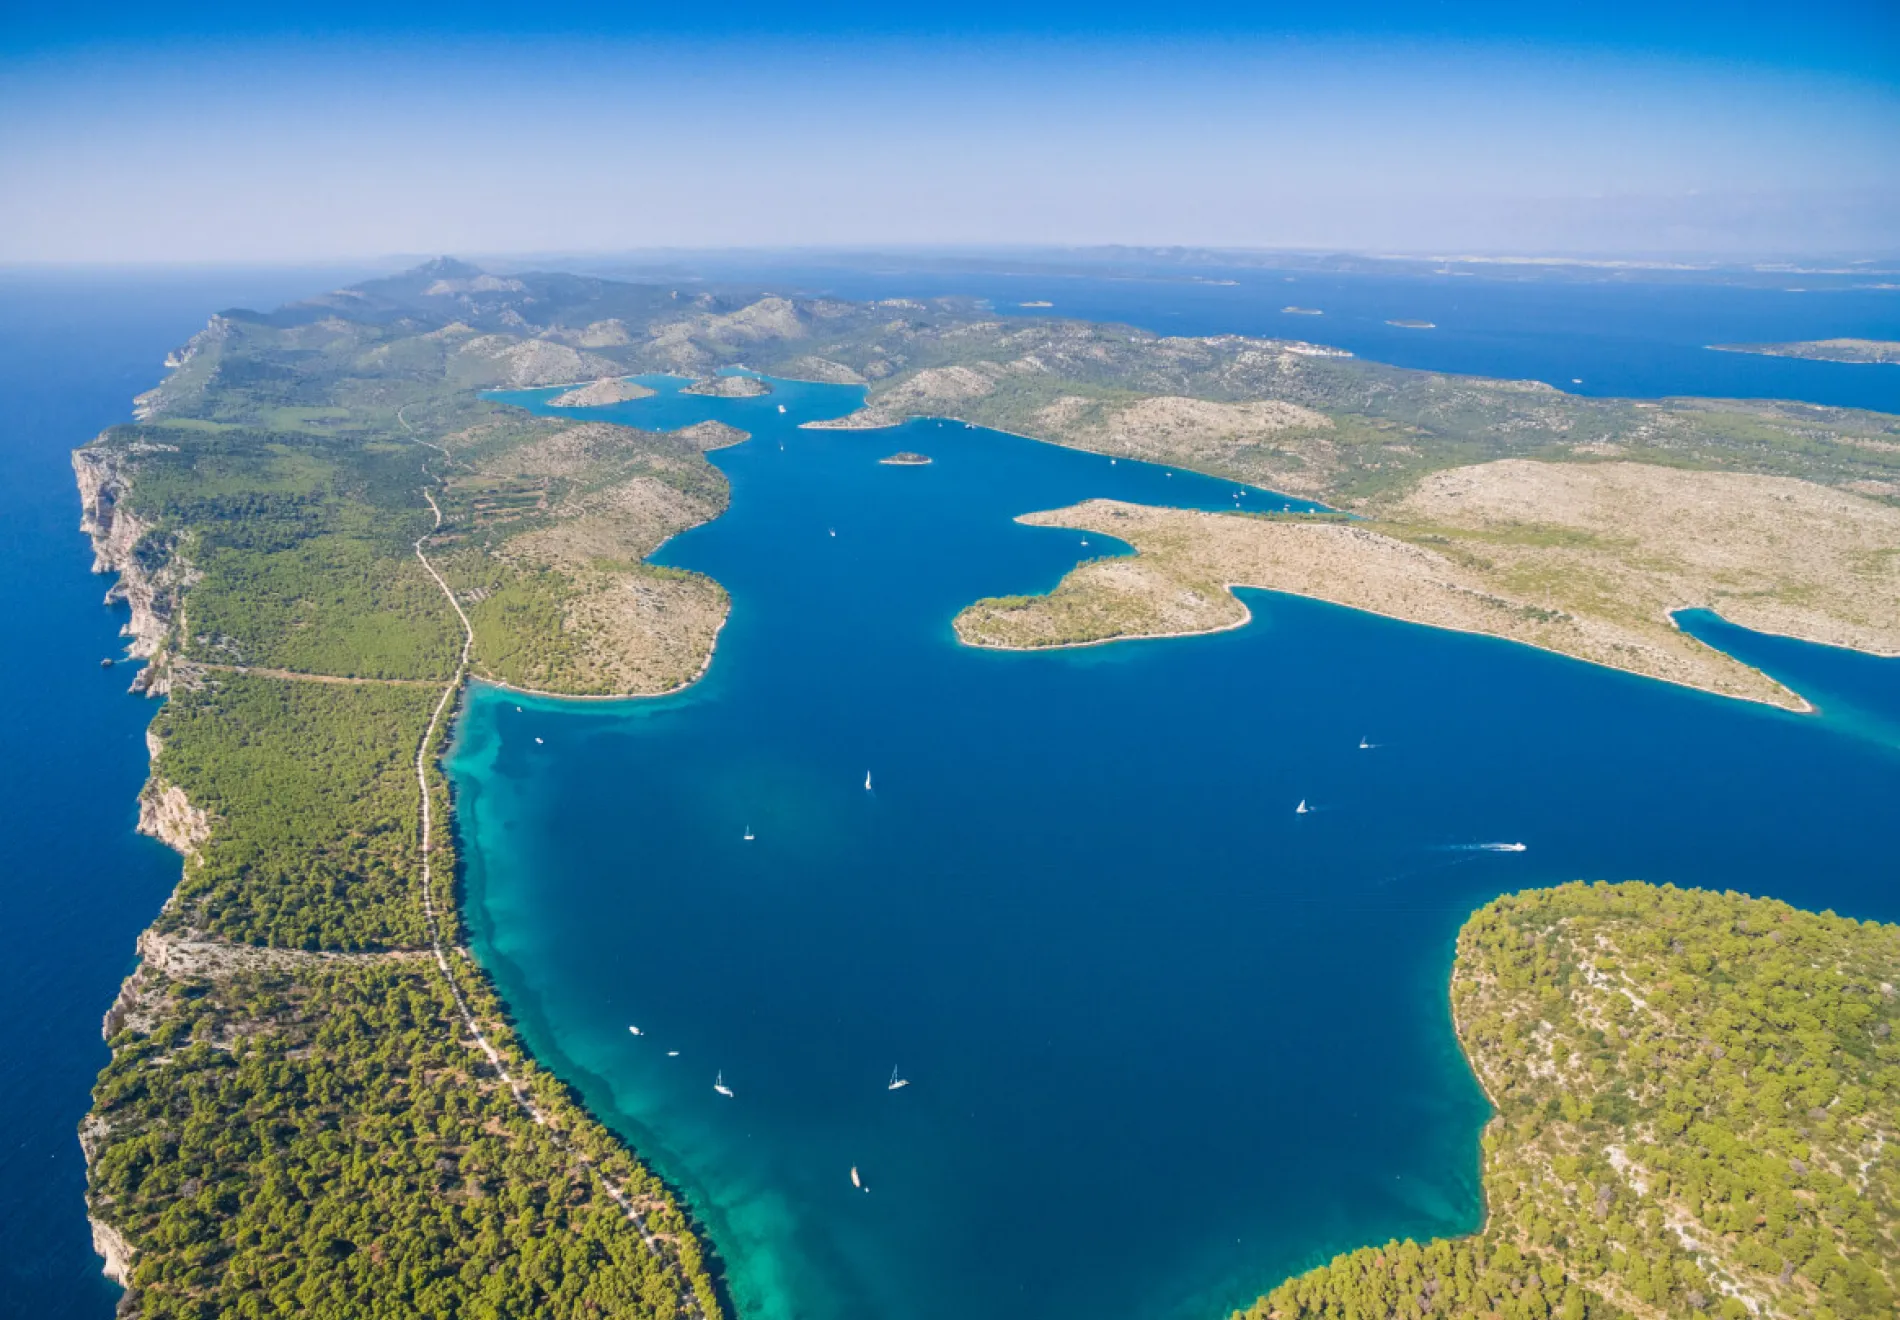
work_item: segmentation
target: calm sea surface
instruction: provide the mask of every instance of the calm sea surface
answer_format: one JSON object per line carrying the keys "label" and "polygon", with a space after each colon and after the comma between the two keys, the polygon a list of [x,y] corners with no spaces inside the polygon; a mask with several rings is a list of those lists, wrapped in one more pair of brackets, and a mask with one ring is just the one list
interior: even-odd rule
{"label": "calm sea surface", "polygon": [[[1454,1231],[1474,1222],[1480,1103],[1458,1058],[1443,1006],[1451,938],[1466,911],[1502,889],[1581,875],[1732,885],[1867,916],[1900,917],[1892,877],[1900,688],[1894,664],[1685,619],[1699,633],[1802,686],[1827,712],[1809,720],[1721,702],[1509,647],[1250,592],[1255,624],[1217,637],[1034,656],[961,651],[947,630],[955,608],[984,593],[1043,589],[1105,544],[1010,523],[1015,514],[1098,494],[1232,506],[1230,487],[955,428],[865,434],[798,432],[780,424],[849,407],[838,391],[790,387],[765,402],[651,399],[622,414],[644,424],[727,416],[758,437],[715,458],[734,476],[733,512],[667,547],[666,561],[712,572],[734,592],[735,612],[708,680],[679,699],[601,706],[473,698],[455,755],[479,941],[538,1048],[687,1192],[708,1223],[750,1315],[1009,1315],[1089,1304],[1115,1315],[1211,1314],[1334,1250],[1391,1234]],[[66,457],[161,377],[160,359],[221,306],[268,306],[347,281],[336,271],[0,274],[0,638],[0,667],[16,699],[0,715],[0,810],[10,846],[0,894],[0,1315],[107,1318],[114,1300],[87,1242],[75,1128],[104,1055],[97,1023],[178,869],[175,856],[131,832],[151,704],[125,695],[126,669],[100,670],[124,616],[100,607]],[[1896,294],[1479,285],[1400,298],[1416,282],[1341,277],[1335,289],[909,276],[824,273],[839,293],[971,293],[1176,331],[1301,334],[1383,360],[1545,380],[1590,392],[1778,395],[1900,411],[1900,371],[1704,354],[1701,342],[1900,333]],[[872,460],[902,446],[936,455],[929,469],[884,469]],[[1469,844],[1521,839],[1524,855],[1472,853]],[[1440,332],[1396,331],[1386,318],[1438,319]],[[1281,317],[1294,301],[1327,317]]]}
{"label": "calm sea surface", "polygon": [[100,659],[121,654],[124,612],[101,607],[108,579],[91,576],[69,453],[108,425],[130,420],[131,397],[159,382],[164,354],[201,328],[210,312],[233,305],[273,305],[361,277],[356,271],[248,271],[0,274],[0,552],[0,681],[12,697],[0,709],[0,819],[7,843],[0,874],[0,1089],[0,1315],[43,1318],[109,1317],[119,1291],[100,1275],[85,1221],[83,1163],[75,1135],[95,1075],[107,1060],[99,1023],[134,959],[133,943],[179,877],[176,854],[132,832],[147,761],[143,735],[155,705],[127,694],[129,668],[101,669]]}
{"label": "calm sea surface", "polygon": [[[589,705],[475,692],[452,759],[475,939],[535,1049],[688,1195],[724,1256],[740,1312],[754,1317],[1211,1316],[1352,1245],[1470,1230],[1479,1220],[1477,1134],[1488,1112],[1452,1037],[1445,992],[1453,935],[1469,910],[1503,890],[1581,877],[1732,887],[1869,916],[1900,917],[1893,876],[1900,664],[1750,635],[1703,615],[1687,625],[1813,687],[1829,713],[1806,719],[1642,680],[1489,639],[1443,633],[1272,593],[1245,592],[1255,622],[1225,635],[1035,655],[961,648],[949,621],[982,594],[1045,590],[1081,558],[1125,548],[1078,532],[1017,526],[1014,515],[1094,496],[1232,508],[1233,485],[932,420],[872,433],[797,430],[796,421],[849,411],[857,390],[781,383],[770,398],[737,402],[664,394],[609,414],[655,428],[719,416],[755,437],[713,456],[733,481],[732,511],[668,544],[659,559],[712,574],[733,592],[733,612],[707,679],[672,699]],[[933,456],[923,469],[879,464],[898,448]]]}

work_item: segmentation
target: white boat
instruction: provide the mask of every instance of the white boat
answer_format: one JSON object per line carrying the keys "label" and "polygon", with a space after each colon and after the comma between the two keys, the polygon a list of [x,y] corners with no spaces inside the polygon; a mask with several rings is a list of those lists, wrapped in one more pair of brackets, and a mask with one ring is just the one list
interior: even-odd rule
{"label": "white boat", "polygon": [[714,1087],[715,1092],[731,1099],[735,1093],[723,1082],[723,1071],[719,1071],[716,1076]]}
{"label": "white boat", "polygon": [[864,783],[864,787],[867,792],[873,790],[872,777],[871,772],[867,770]]}
{"label": "white boat", "polygon": [[1373,749],[1374,745],[1370,743],[1368,738],[1363,735],[1358,745],[1359,749]]}
{"label": "white boat", "polygon": [[835,529],[829,529],[829,535],[834,538],[836,535]]}
{"label": "white boat", "polygon": [[853,1186],[858,1188],[868,1193],[869,1189],[864,1185],[857,1167],[853,1166],[850,1174]]}
{"label": "white boat", "polygon": [[1485,850],[1497,852],[1510,852],[1515,853],[1527,851],[1527,845],[1521,842],[1513,843],[1491,843],[1483,845]]}
{"label": "white boat", "polygon": [[1111,457],[1110,461],[1112,466],[1116,464],[1117,460]]}
{"label": "white boat", "polygon": [[1296,814],[1309,814],[1310,810],[1305,799],[1301,799],[1296,809]]}
{"label": "white boat", "polygon": [[544,740],[540,737],[536,735],[535,741],[538,745],[542,745]]}
{"label": "white boat", "polygon": [[908,1079],[899,1078],[898,1069],[894,1066],[892,1074],[887,1086],[887,1090],[893,1091],[910,1085]]}
{"label": "white boat", "polygon": [[677,1050],[666,1051],[668,1057],[678,1057],[681,1052]]}
{"label": "white boat", "polygon": [[631,1035],[636,1036],[640,1036],[644,1034],[636,1025],[629,1025],[628,1029]]}
{"label": "white boat", "polygon": [[755,837],[753,832],[748,825],[745,829],[743,836],[744,841],[753,841]]}
{"label": "white boat", "polygon": [[777,408],[778,413],[783,414],[786,412],[786,406],[780,403]]}

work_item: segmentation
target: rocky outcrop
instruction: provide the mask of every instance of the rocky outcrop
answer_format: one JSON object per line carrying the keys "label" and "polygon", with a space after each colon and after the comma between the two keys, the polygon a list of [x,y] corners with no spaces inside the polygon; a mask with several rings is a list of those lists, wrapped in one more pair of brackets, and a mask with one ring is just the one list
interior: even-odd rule
{"label": "rocky outcrop", "polygon": [[[125,505],[136,455],[165,447],[148,444],[105,444],[98,442],[74,452],[73,462],[82,505],[81,530],[90,538],[94,553],[93,572],[118,574],[118,579],[106,594],[106,603],[126,602],[132,614],[122,633],[131,639],[127,654],[134,658],[157,659],[169,637],[178,600],[198,575],[179,553],[175,538],[163,535]],[[163,678],[155,664],[143,671],[134,685],[138,690],[163,691]]]}
{"label": "rocky outcrop", "polygon": [[139,832],[160,840],[189,859],[196,858],[200,847],[208,840],[212,828],[206,812],[192,804],[183,790],[154,776],[150,779],[141,795],[137,828]]}
{"label": "rocky outcrop", "polygon": [[[93,1248],[103,1259],[102,1272],[122,1288],[128,1288],[135,1252],[120,1232],[93,1214],[89,1214]],[[120,1315],[124,1316],[132,1313],[121,1309]]]}

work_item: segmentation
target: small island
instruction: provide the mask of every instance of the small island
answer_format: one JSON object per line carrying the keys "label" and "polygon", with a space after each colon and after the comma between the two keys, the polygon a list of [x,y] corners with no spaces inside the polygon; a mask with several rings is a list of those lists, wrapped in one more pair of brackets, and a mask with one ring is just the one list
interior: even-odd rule
{"label": "small island", "polygon": [[1283,314],[1290,314],[1314,316],[1324,315],[1321,310],[1290,305],[1282,308]]}
{"label": "small island", "polygon": [[773,392],[771,384],[760,377],[741,374],[709,377],[682,389],[682,394],[722,398],[747,398],[764,396]]}
{"label": "small island", "polygon": [[915,466],[928,465],[933,461],[929,456],[911,451],[901,451],[879,460],[882,465]]}
{"label": "small island", "polygon": [[1859,364],[1900,364],[1900,342],[1852,338],[1835,338],[1823,340],[1782,343],[1710,345],[1714,351],[1731,352],[1832,362]]}
{"label": "small island", "polygon": [[630,379],[604,377],[590,384],[570,389],[548,400],[550,406],[564,408],[604,406],[651,397],[655,391]]}
{"label": "small island", "polygon": [[1437,328],[1435,323],[1423,320],[1405,319],[1388,319],[1385,324],[1398,328],[1425,330]]}

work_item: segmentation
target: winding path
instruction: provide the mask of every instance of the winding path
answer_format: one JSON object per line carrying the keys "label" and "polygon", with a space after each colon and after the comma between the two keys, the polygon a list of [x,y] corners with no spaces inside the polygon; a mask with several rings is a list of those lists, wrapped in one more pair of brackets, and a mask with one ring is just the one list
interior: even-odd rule
{"label": "winding path", "polygon": [[[684,1314],[703,1317],[698,1297],[676,1261],[649,1226],[638,1205],[625,1189],[597,1167],[586,1153],[574,1151],[560,1131],[550,1125],[547,1113],[535,1103],[527,1087],[509,1071],[501,1054],[484,1033],[451,968],[439,926],[433,886],[433,804],[428,775],[429,750],[445,715],[465,683],[474,639],[472,624],[451,587],[425,554],[425,545],[442,527],[443,514],[430,489],[421,491],[433,514],[433,526],[414,542],[415,555],[441,590],[459,619],[465,636],[457,667],[437,704],[419,746],[415,766],[421,800],[422,897],[431,950],[470,1035],[522,1110],[538,1125],[547,1129],[554,1143],[590,1169],[636,1229],[648,1251],[671,1267]],[[421,438],[404,415],[407,405],[397,410],[397,420],[415,442],[439,453],[446,462],[453,460],[446,447]]]}

